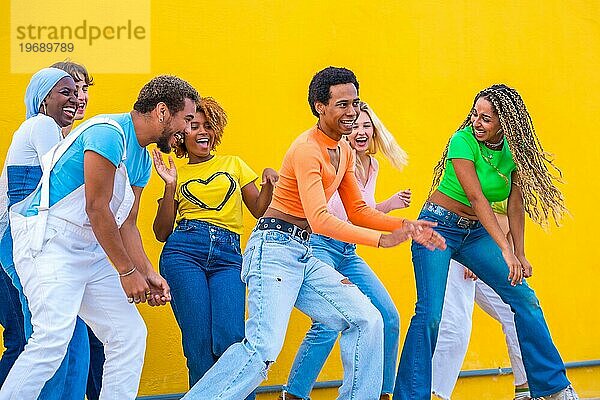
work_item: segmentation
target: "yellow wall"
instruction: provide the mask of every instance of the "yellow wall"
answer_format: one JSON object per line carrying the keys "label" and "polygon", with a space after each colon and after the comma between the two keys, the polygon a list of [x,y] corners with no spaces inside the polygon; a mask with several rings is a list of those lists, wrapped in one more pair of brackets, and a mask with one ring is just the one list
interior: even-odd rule
{"label": "yellow wall", "polygon": [[[341,2],[308,0],[300,2],[250,1],[186,1],[171,2],[151,1],[151,72],[147,74],[96,74],[88,113],[129,111],[141,86],[157,73],[177,74],[193,83],[203,95],[215,96],[229,113],[230,123],[219,151],[241,155],[256,171],[268,166],[278,168],[291,139],[315,122],[306,103],[307,86],[314,72],[328,65],[345,66],[355,71],[361,84],[361,97],[370,103],[410,155],[410,166],[401,174],[383,162],[378,194],[381,199],[402,188],[411,188],[414,196],[412,208],[400,214],[415,218],[429,188],[432,168],[449,136],[464,118],[478,89],[502,81],[517,88],[525,100],[544,146],[553,153],[565,176],[564,190],[573,218],[546,233],[532,224],[527,224],[527,252],[536,274],[530,281],[541,301],[555,341],[565,361],[600,359],[599,302],[597,294],[598,260],[596,206],[600,192],[593,177],[600,158],[596,121],[600,108],[600,3],[595,1],[526,1],[522,2],[468,1]],[[185,391],[187,378],[180,345],[180,334],[169,308],[151,309],[143,305],[140,309],[149,327],[148,351],[140,391],[143,395]],[[10,74],[8,0],[2,0],[0,7],[0,132],[0,154],[5,154],[11,135],[25,115],[22,99],[30,74]],[[413,312],[415,293],[408,245],[389,250],[359,249],[386,284],[401,313],[403,335]],[[464,369],[479,369],[510,365],[499,326],[477,310],[473,335]],[[154,175],[142,198],[140,227],[150,259],[157,261],[161,247],[151,234],[151,223],[162,188],[158,177]],[[510,378],[461,379],[456,394],[458,399],[510,397]],[[294,312],[284,351],[269,374],[268,385],[284,383],[295,350],[308,324],[307,318]],[[570,371],[570,376],[583,394],[600,396],[600,368]],[[336,358],[321,375],[322,380],[339,379],[341,368]],[[254,222],[246,215],[246,232]],[[108,58],[127,55],[105,54]]]}

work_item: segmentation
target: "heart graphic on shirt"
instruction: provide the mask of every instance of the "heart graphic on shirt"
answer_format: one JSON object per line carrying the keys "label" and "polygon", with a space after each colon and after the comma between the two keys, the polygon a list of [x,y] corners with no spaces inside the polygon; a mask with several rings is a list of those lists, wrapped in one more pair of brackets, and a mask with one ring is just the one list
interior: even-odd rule
{"label": "heart graphic on shirt", "polygon": [[[181,185],[181,195],[186,199],[192,203],[203,209],[210,210],[220,211],[231,197],[235,191],[236,186],[236,182],[230,174],[226,172],[219,171],[214,173],[206,180],[200,179],[195,179],[189,180]],[[229,187],[222,200],[217,204],[208,204],[203,201],[194,194],[195,188],[198,184],[207,186],[216,180],[220,181],[226,178],[229,182]],[[225,178],[218,178],[223,177]]]}

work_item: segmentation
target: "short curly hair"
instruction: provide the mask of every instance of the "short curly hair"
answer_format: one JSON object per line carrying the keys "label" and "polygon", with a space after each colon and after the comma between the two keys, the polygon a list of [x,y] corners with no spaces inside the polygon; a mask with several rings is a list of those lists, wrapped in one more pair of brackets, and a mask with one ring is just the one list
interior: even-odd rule
{"label": "short curly hair", "polygon": [[[204,97],[196,103],[196,112],[204,114],[208,123],[215,132],[215,137],[211,151],[214,150],[221,142],[224,130],[228,122],[226,113],[217,101],[211,97]],[[176,155],[179,158],[187,157],[188,153],[183,138],[180,139],[173,148]]]}
{"label": "short curly hair", "polygon": [[150,81],[142,88],[134,105],[134,110],[144,114],[153,110],[159,102],[165,103],[171,113],[176,113],[184,109],[185,103],[185,99],[189,99],[196,103],[199,99],[199,93],[189,83],[182,79],[175,76],[166,75],[162,75],[154,78]]}
{"label": "short curly hair", "polygon": [[324,104],[328,103],[331,97],[330,87],[335,85],[351,83],[355,86],[358,94],[359,84],[355,75],[351,70],[344,68],[330,66],[316,73],[310,82],[308,94],[308,101],[312,112],[314,116],[319,117],[315,104],[317,102]]}

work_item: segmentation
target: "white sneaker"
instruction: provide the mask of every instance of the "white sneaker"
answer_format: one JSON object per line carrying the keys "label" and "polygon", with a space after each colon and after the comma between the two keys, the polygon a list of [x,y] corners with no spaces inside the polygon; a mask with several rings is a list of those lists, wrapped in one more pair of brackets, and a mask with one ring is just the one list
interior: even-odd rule
{"label": "white sneaker", "polygon": [[571,385],[569,385],[564,389],[558,392],[551,395],[537,398],[533,399],[534,400],[579,400],[579,398],[575,391]]}

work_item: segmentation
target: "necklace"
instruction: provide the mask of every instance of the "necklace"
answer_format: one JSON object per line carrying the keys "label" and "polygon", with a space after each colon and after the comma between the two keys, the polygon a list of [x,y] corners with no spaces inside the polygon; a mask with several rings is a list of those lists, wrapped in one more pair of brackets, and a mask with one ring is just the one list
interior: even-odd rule
{"label": "necklace", "polygon": [[488,141],[484,141],[484,144],[491,149],[496,150],[500,149],[502,146],[504,142],[504,138],[503,135],[497,143],[492,143]]}

